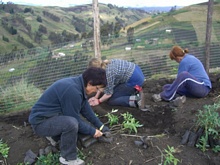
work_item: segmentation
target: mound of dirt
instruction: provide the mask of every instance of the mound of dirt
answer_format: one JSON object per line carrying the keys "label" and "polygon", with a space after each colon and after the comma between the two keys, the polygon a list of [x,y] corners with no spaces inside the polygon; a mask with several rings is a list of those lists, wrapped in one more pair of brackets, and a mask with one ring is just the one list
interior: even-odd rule
{"label": "mound of dirt", "polygon": [[[113,109],[118,109],[118,111],[114,114],[119,116],[124,113],[128,112],[132,114],[137,121],[144,126],[138,128],[137,134],[130,134],[114,129],[113,134],[114,141],[110,144],[98,142],[84,149],[80,144],[78,146],[86,157],[85,161],[89,164],[100,165],[123,165],[127,164],[132,165],[144,165],[142,164],[156,165],[164,161],[162,154],[167,147],[167,146],[174,147],[177,152],[173,155],[181,161],[179,164],[188,165],[186,164],[201,165],[211,164],[216,165],[220,163],[219,154],[214,153],[210,150],[204,153],[196,147],[185,144],[186,145],[181,145],[182,137],[187,130],[196,131],[197,128],[195,124],[197,111],[202,109],[204,105],[209,105],[215,102],[219,95],[220,87],[217,75],[212,75],[211,77],[213,85],[213,89],[207,97],[199,99],[191,98],[187,98],[186,103],[179,107],[173,107],[170,102],[164,102],[154,103],[151,98],[152,94],[160,92],[164,84],[173,82],[173,79],[147,80],[143,88],[146,100],[145,99],[146,104],[150,105],[150,111],[143,112],[135,108],[119,107],[113,107],[103,103],[93,109],[104,123],[108,121],[105,115]],[[34,134],[27,120],[28,119],[29,111],[24,111],[17,113],[13,113],[9,115],[1,115],[0,120],[0,138],[9,145],[10,149],[8,160],[9,165],[15,165],[24,161],[25,154],[29,149],[37,154],[41,148],[45,148],[49,145],[48,141],[44,138],[39,137]],[[137,145],[136,141],[144,140],[143,139],[147,141],[145,146],[141,145]]]}

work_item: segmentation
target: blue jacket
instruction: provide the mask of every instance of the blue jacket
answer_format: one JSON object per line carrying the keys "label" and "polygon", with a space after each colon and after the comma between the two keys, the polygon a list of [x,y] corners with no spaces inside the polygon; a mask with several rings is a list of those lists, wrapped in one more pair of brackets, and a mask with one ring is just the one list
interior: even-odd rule
{"label": "blue jacket", "polygon": [[[80,76],[62,79],[57,81],[48,88],[42,95],[32,108],[31,112],[29,116],[29,121],[31,125],[36,125],[51,117],[60,115],[67,116],[71,116],[77,119],[79,124],[79,133],[94,135],[95,133],[95,128],[90,125],[93,124],[96,128],[100,128],[103,123],[99,120],[93,111],[87,100],[87,96],[85,92],[84,82],[81,74]],[[81,118],[81,115],[88,120],[92,124],[90,124]]]}
{"label": "blue jacket", "polygon": [[179,64],[178,73],[179,74],[184,71],[186,71],[188,72],[196,78],[199,80],[197,81],[204,82],[204,85],[210,87],[208,88],[212,88],[212,85],[210,80],[201,61],[194,56],[189,54],[186,54]]}

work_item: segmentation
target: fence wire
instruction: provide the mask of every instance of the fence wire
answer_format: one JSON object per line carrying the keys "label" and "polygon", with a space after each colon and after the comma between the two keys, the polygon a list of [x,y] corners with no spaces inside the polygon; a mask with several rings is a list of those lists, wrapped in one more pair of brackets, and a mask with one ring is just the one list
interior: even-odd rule
{"label": "fence wire", "polygon": [[[36,48],[5,54],[0,56],[0,73],[1,71],[0,88],[1,95],[0,102],[0,111],[4,112],[30,109],[46,88],[58,79],[78,75],[82,73],[87,67],[88,62],[94,55],[94,51],[91,42],[92,39],[82,40],[84,41],[64,43],[56,45]],[[107,44],[102,46],[102,59],[111,59],[116,58],[131,61],[139,65],[143,71],[146,78],[158,77],[167,77],[171,75],[176,75],[178,63],[170,60],[168,55],[170,50],[173,45],[179,45],[183,48],[188,48],[189,52],[201,60],[204,65],[205,63],[205,27],[200,26],[206,26],[206,22],[199,22],[201,31],[195,30],[194,26],[196,23],[191,24],[184,22],[177,25],[164,24],[163,27],[160,27],[149,32],[141,31],[132,38],[132,43],[128,43],[128,40],[126,36],[115,37],[111,36],[104,38]],[[220,65],[220,22],[213,22],[213,28],[210,49],[210,72],[217,71]]]}

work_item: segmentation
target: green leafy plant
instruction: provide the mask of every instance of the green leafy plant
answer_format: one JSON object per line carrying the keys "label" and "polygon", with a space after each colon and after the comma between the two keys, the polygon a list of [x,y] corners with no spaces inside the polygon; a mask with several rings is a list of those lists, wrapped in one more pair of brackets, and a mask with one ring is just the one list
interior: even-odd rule
{"label": "green leafy plant", "polygon": [[10,147],[9,148],[6,142],[5,144],[1,138],[0,143],[0,159],[2,155],[3,159],[3,164],[7,165],[7,160]]}
{"label": "green leafy plant", "polygon": [[60,165],[59,160],[59,154],[58,153],[54,154],[50,152],[49,154],[40,156],[35,164],[36,165],[46,165],[51,164],[56,165]]}
{"label": "green leafy plant", "polygon": [[83,160],[85,160],[87,156],[78,148],[77,149],[77,157]]}
{"label": "green leafy plant", "polygon": [[213,152],[218,153],[216,152],[220,152],[220,145],[217,145],[212,148]]}
{"label": "green leafy plant", "polygon": [[3,158],[8,158],[8,155],[10,147],[9,148],[6,142],[5,144],[1,138],[0,143],[0,153]]}
{"label": "green leafy plant", "polygon": [[127,112],[128,113],[120,114],[123,116],[124,120],[122,124],[123,130],[128,130],[130,134],[133,130],[135,133],[137,133],[137,129],[138,127],[142,127],[144,125],[139,124],[139,121],[136,120],[133,116],[133,115]]}
{"label": "green leafy plant", "polygon": [[106,116],[108,117],[108,121],[110,126],[115,125],[113,124],[118,124],[119,119],[118,116],[111,113],[108,113]]}
{"label": "green leafy plant", "polygon": [[170,147],[168,144],[167,148],[169,149],[164,149],[165,152],[164,157],[165,158],[164,165],[171,164],[177,165],[180,160],[176,158],[175,157],[173,154],[176,153],[176,149],[174,147]]}
{"label": "green leafy plant", "polygon": [[[199,144],[196,144],[196,146],[202,150],[204,153],[207,149],[208,146],[209,148],[208,141],[210,135],[213,139],[219,139],[220,137],[219,133],[220,131],[220,119],[219,114],[216,110],[220,108],[220,104],[215,104],[213,105],[206,105],[204,106],[204,110],[199,110],[199,112],[197,116],[197,125],[203,128],[204,128],[204,134],[199,140]],[[218,146],[217,148],[217,146],[213,148],[215,152],[218,151],[220,151]]]}

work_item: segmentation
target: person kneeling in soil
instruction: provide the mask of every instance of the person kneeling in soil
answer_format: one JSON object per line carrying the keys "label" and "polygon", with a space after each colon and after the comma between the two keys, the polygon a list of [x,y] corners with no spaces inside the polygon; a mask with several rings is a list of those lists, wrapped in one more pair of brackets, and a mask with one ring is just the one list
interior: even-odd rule
{"label": "person kneeling in soil", "polygon": [[155,102],[162,101],[160,100],[170,101],[174,100],[173,101],[177,106],[181,103],[183,103],[186,101],[186,97],[192,97],[201,98],[207,96],[210,91],[212,87],[211,82],[207,74],[201,61],[194,56],[190,54],[187,53],[189,53],[188,49],[184,49],[184,50],[179,46],[174,46],[171,50],[169,55],[171,60],[175,60],[179,65],[177,77],[172,84],[167,84],[163,86],[163,90],[162,92],[158,94],[154,94],[152,97]]}
{"label": "person kneeling in soil", "polygon": [[[109,105],[117,106],[132,107],[140,107],[138,108],[144,111],[145,109],[144,104],[141,108],[141,97],[139,93],[142,90],[142,86],[144,83],[144,75],[142,71],[139,66],[131,62],[125,60],[117,59],[106,60],[102,61],[97,58],[94,58],[89,61],[89,63],[88,67],[99,67],[105,69],[106,69],[107,85],[107,87],[103,90],[104,91],[98,90],[97,94],[93,97],[89,99],[89,102],[91,106],[95,106],[105,101],[107,101]],[[103,91],[104,95],[100,96]],[[135,93],[138,93],[138,95],[135,95]],[[143,97],[145,95],[142,95],[142,99]]]}
{"label": "person kneeling in soil", "polygon": [[[50,86],[43,94],[35,104],[32,108],[29,118],[29,121],[34,131],[37,135],[45,137],[56,142],[56,138],[59,137],[60,139],[60,156],[59,160],[62,164],[73,165],[83,165],[86,163],[77,157],[77,141],[78,133],[86,134],[98,138],[102,136],[104,131],[109,131],[108,127],[103,125],[103,123],[97,118],[87,100],[87,96],[94,92],[97,92],[97,90],[105,87],[107,83],[106,77],[106,73],[104,69],[92,67],[85,70],[83,74],[75,77],[65,78],[57,81]],[[81,118],[81,114],[85,119]],[[88,122],[84,120],[87,118]]]}

